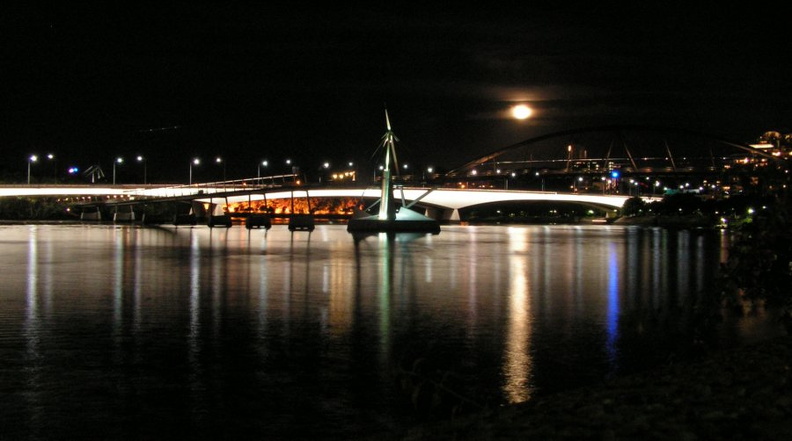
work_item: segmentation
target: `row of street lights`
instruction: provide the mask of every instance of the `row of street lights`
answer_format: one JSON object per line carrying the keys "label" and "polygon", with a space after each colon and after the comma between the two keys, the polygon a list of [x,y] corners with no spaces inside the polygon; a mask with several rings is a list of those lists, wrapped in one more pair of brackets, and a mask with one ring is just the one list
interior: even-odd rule
{"label": "row of street lights", "polygon": [[[143,167],[143,185],[147,184],[147,167],[146,158],[140,155],[136,157],[137,162],[142,163]],[[116,183],[116,166],[124,163],[124,159],[121,157],[117,157],[113,162],[113,185],[117,184]]]}
{"label": "row of street lights", "polygon": [[[119,156],[113,160],[112,179],[112,184],[116,186],[117,180],[117,168],[125,163],[124,158]],[[27,164],[27,184],[31,184],[31,165],[39,161],[39,156],[34,154],[28,157]],[[193,184],[193,168],[201,164],[201,158],[192,158],[189,163],[189,185]],[[143,185],[147,184],[147,161],[144,156],[138,155],[135,160],[143,166]],[[257,177],[261,177],[263,169],[268,168],[270,164],[268,160],[263,160],[257,163]],[[226,171],[226,162],[219,156],[215,158],[215,163],[223,166],[223,181],[227,180]],[[292,159],[286,159],[284,164],[294,172],[296,168],[292,163]],[[330,163],[325,161],[321,167],[325,169],[329,169]],[[50,160],[54,160],[55,156],[49,153],[46,157]],[[353,167],[353,162],[349,162],[349,166]]]}
{"label": "row of street lights", "polygon": [[[200,158],[193,158],[189,164],[189,185],[192,185],[193,166],[198,166],[201,162]],[[226,181],[226,165],[221,157],[215,157],[215,164],[222,165],[223,169],[223,181]]]}
{"label": "row of street lights", "polygon": [[[195,158],[190,161],[189,168],[189,184],[192,185],[192,176],[193,166],[200,165],[200,158]],[[117,184],[116,183],[116,166],[124,163],[123,157],[117,157],[113,163],[113,185]],[[137,161],[143,164],[144,170],[144,177],[143,181],[144,185],[147,184],[147,169],[146,158],[142,156],[137,156]],[[227,180],[226,179],[226,166],[224,162],[221,157],[215,157],[215,163],[223,166],[223,181]]]}
{"label": "row of street lights", "polygon": [[[193,158],[189,164],[189,184],[192,185],[193,166],[199,166],[201,162],[200,158]],[[116,183],[116,166],[124,163],[124,159],[121,157],[117,157],[113,162],[113,177],[112,181],[114,186]],[[147,169],[146,158],[142,156],[137,156],[137,161],[143,164],[144,170],[144,186],[147,182]],[[215,163],[223,166],[223,181],[227,180],[226,171],[226,164],[221,157],[215,157]],[[30,163],[38,160],[37,155],[33,155],[29,158],[28,171],[28,184],[30,184]],[[269,165],[267,160],[264,160],[258,164],[258,177],[261,177],[261,166],[266,167]],[[287,166],[291,164],[291,160],[287,158],[286,162]],[[51,160],[54,155],[48,155]]]}
{"label": "row of street lights", "polygon": [[[32,163],[34,163],[38,161],[38,156],[34,154],[28,158],[27,165],[27,184],[30,185],[31,183],[31,167]],[[55,156],[51,153],[47,155],[48,160],[54,160]]]}

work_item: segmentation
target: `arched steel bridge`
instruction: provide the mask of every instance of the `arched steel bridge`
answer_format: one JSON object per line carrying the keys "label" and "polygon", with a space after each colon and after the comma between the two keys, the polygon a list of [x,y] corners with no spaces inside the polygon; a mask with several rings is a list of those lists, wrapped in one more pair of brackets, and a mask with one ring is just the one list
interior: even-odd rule
{"label": "arched steel bridge", "polygon": [[448,172],[447,177],[506,174],[514,170],[543,170],[548,173],[601,173],[614,169],[629,174],[676,174],[710,172],[716,171],[742,157],[752,156],[770,160],[779,159],[771,153],[744,143],[731,141],[718,136],[685,129],[646,125],[610,125],[606,126],[580,128],[551,133],[528,139],[494,151],[466,163]]}

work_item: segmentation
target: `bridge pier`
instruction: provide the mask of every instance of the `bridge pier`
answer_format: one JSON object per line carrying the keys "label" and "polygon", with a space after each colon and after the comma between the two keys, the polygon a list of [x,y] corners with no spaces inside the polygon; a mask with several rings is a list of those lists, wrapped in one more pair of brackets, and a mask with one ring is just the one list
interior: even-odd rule
{"label": "bridge pier", "polygon": [[199,219],[205,219],[205,211],[203,203],[194,200],[190,202],[190,208],[186,214],[180,213],[178,209],[174,214],[173,220],[173,224],[177,226],[180,225],[196,225]]}
{"label": "bridge pier", "polygon": [[212,228],[217,226],[229,228],[232,226],[232,221],[230,215],[225,213],[221,204],[210,203],[209,206],[208,226]]}
{"label": "bridge pier", "polygon": [[437,208],[427,208],[426,212],[428,217],[438,221],[455,222],[460,222],[460,217],[458,209]]}
{"label": "bridge pier", "polygon": [[94,207],[96,212],[86,212],[86,208],[87,209],[91,207],[84,207],[80,215],[80,220],[93,221],[101,221],[102,219],[101,210],[99,206]]}
{"label": "bridge pier", "polygon": [[190,214],[195,217],[196,221],[203,221],[207,220],[208,215],[207,210],[204,203],[194,200],[190,202],[191,204]]}
{"label": "bridge pier", "polygon": [[124,221],[127,222],[131,222],[135,220],[135,213],[132,205],[129,205],[129,212],[119,212],[119,207],[116,207],[113,216],[113,222],[120,222]]}

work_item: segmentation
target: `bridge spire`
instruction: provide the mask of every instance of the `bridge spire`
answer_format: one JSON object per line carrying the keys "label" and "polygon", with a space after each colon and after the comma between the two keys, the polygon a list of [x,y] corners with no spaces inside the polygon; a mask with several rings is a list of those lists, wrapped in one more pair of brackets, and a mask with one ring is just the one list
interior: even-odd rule
{"label": "bridge spire", "polygon": [[387,130],[383,138],[382,145],[385,150],[385,164],[383,172],[381,198],[378,216],[379,220],[394,220],[396,216],[395,204],[393,196],[393,185],[390,166],[390,159],[392,154],[394,162],[396,164],[395,141],[395,136],[391,128],[387,110],[385,109],[386,126]]}
{"label": "bridge spire", "polygon": [[394,187],[392,173],[394,167],[398,175],[398,163],[395,146],[398,139],[393,132],[388,112],[386,107],[385,112],[386,131],[378,148],[385,149],[385,162],[382,177],[380,202],[377,215],[371,216],[364,212],[357,213],[348,223],[348,231],[355,232],[359,231],[374,232],[426,232],[439,233],[439,224],[436,220],[429,218],[406,207],[397,208],[393,193]]}

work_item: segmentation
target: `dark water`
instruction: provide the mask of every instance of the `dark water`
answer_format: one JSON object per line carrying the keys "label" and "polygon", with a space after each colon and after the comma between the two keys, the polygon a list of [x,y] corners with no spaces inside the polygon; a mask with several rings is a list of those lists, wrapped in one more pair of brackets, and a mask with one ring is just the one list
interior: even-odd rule
{"label": "dark water", "polygon": [[[218,229],[181,227],[165,229],[99,225],[0,225],[2,287],[0,298],[0,439],[350,439],[380,433],[394,433],[447,411],[442,405],[432,412],[424,400],[409,400],[419,378],[434,380],[461,397],[462,409],[524,401],[545,393],[586,384],[665,361],[690,343],[691,307],[711,285],[728,240],[723,233],[603,226],[446,226],[439,235],[353,238],[342,225],[321,225],[313,232],[290,232],[280,224],[270,230]],[[716,337],[726,344],[746,342],[776,331],[758,313],[719,324]]]}

